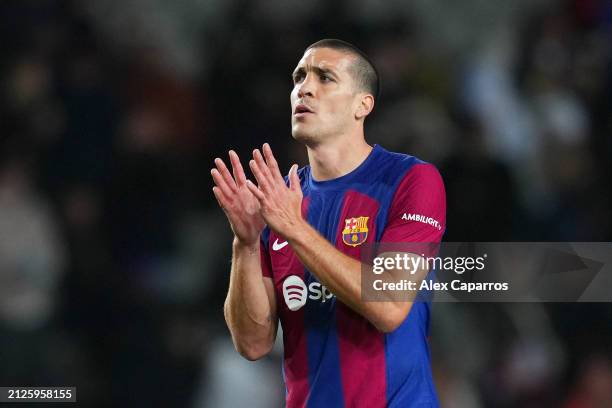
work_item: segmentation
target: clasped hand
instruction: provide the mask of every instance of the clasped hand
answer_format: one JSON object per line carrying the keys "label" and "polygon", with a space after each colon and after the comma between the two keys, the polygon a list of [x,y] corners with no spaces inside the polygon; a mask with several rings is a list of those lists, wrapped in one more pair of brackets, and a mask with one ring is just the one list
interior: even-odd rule
{"label": "clasped hand", "polygon": [[285,239],[290,239],[292,234],[298,231],[300,223],[304,222],[301,213],[301,205],[303,197],[297,172],[297,165],[293,165],[289,172],[289,185],[286,184],[270,147],[267,143],[262,147],[263,155],[258,148],[253,151],[253,159],[248,162],[258,185],[247,179],[237,154],[233,151],[229,152],[233,176],[221,158],[214,159],[216,167],[210,171],[215,184],[213,192],[220,206],[224,211],[229,221],[236,238],[243,244],[254,245],[257,241],[265,223],[274,231]]}

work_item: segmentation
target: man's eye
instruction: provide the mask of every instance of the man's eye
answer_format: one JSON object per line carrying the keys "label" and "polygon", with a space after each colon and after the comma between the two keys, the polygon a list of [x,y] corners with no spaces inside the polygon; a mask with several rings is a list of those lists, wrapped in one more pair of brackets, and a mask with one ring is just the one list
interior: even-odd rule
{"label": "man's eye", "polygon": [[295,75],[293,78],[294,83],[298,83],[302,81],[303,79],[303,75],[299,74],[300,75]]}
{"label": "man's eye", "polygon": [[326,75],[321,75],[320,77],[321,81],[325,82],[329,82],[333,80],[332,79],[330,76]]}

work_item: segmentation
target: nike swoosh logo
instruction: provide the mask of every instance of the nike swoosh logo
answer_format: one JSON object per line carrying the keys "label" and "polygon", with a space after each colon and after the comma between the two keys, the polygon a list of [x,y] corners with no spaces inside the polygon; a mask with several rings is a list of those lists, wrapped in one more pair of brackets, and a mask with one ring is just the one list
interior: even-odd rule
{"label": "nike swoosh logo", "polygon": [[274,251],[277,251],[283,248],[287,245],[288,245],[288,241],[285,241],[281,243],[278,242],[278,239],[276,239],[272,247]]}

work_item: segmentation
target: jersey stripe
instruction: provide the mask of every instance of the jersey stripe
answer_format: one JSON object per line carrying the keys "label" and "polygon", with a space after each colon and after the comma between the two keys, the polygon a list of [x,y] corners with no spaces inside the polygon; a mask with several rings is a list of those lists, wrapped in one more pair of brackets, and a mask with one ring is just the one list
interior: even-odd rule
{"label": "jersey stripe", "polygon": [[[296,311],[289,311],[282,296],[276,298],[283,304],[279,309],[283,330],[284,358],[283,373],[286,386],[286,407],[305,407],[310,391],[308,373],[308,360],[307,339],[303,334],[305,326],[305,312],[303,308]],[[296,275],[303,280],[305,279],[305,270],[298,258],[294,255],[290,265],[291,271],[287,273],[291,275]],[[302,203],[302,215],[306,217],[308,213],[309,203],[309,199],[304,199]]]}
{"label": "jersey stripe", "polygon": [[[426,302],[419,301],[414,303],[408,316],[401,326],[393,332],[386,335],[386,361],[388,382],[387,387],[388,408],[413,407],[419,406],[438,407],[439,403],[436,398],[435,388],[432,379],[429,350],[426,331],[429,325],[429,311],[430,305]],[[413,363],[420,360],[425,362],[419,364]],[[425,393],[426,388],[429,392]]]}
{"label": "jersey stripe", "polygon": [[[386,378],[384,342],[384,335],[365,319],[338,301],[336,312],[336,322],[338,335],[341,369],[344,395],[348,406],[356,406],[381,407],[386,405]],[[368,216],[368,236],[366,242],[374,242],[376,234],[375,216],[379,208],[379,203],[374,199],[356,191],[348,191],[345,195],[340,219],[343,223],[347,219],[362,216]],[[360,259],[360,253],[361,245],[353,247],[345,244],[342,237],[342,231],[345,225],[339,225],[337,230],[336,245],[343,253],[356,259]]]}
{"label": "jersey stripe", "polygon": [[[325,303],[318,301],[308,301],[305,307],[305,315],[307,331],[309,364],[309,381],[311,389],[320,390],[324,389],[341,391],[342,387],[339,358],[338,341],[333,318],[330,314],[335,308],[336,299],[334,296]],[[335,200],[337,204],[331,207],[321,200],[317,200],[318,196],[312,197],[307,218],[311,225],[316,226],[319,231],[325,231],[324,225],[328,225],[331,219],[337,223],[340,207],[340,200]],[[345,403],[342,392],[319,392],[310,394],[307,407],[344,407]],[[318,281],[315,276],[306,270],[306,286]]]}

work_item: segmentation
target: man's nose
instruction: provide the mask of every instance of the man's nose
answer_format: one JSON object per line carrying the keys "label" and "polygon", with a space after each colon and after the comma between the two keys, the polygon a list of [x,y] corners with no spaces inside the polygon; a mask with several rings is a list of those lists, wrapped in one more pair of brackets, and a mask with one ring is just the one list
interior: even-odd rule
{"label": "man's nose", "polygon": [[313,75],[309,74],[308,73],[302,82],[299,86],[298,91],[298,97],[302,99],[305,95],[311,97],[315,94],[313,94],[314,90]]}

